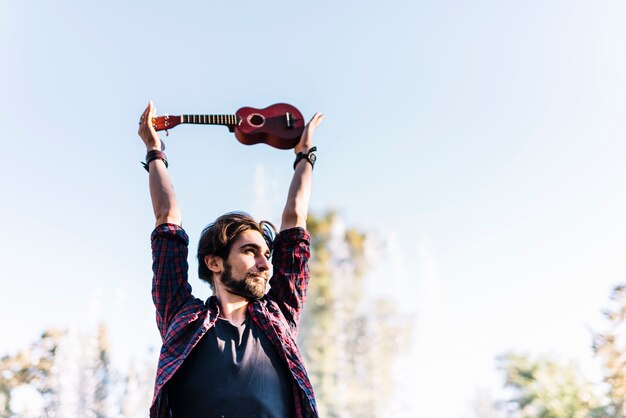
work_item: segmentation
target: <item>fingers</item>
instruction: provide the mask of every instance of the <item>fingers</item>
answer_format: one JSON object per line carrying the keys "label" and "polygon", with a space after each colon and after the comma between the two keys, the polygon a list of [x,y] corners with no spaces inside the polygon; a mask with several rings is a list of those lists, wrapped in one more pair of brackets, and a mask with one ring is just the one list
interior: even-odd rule
{"label": "fingers", "polygon": [[156,109],[152,101],[149,101],[148,105],[142,114],[140,118],[140,122],[147,122],[147,120],[152,118],[155,116],[156,110]]}
{"label": "fingers", "polygon": [[146,122],[145,121],[149,114],[151,106],[152,106],[152,102],[150,101],[148,104],[148,105],[142,114],[140,118],[141,123],[142,122]]}
{"label": "fingers", "polygon": [[316,112],[311,119],[307,124],[302,134],[302,136],[299,142],[294,149],[295,153],[308,151],[312,147],[313,139],[313,135],[316,128],[323,120],[326,116],[320,112]]}
{"label": "fingers", "polygon": [[307,125],[308,126],[310,126],[314,128],[325,118],[325,115],[320,112],[316,112],[311,119]]}
{"label": "fingers", "polygon": [[319,112],[316,112],[308,123],[305,128],[305,134],[312,134],[316,127],[324,120],[325,116],[325,115]]}
{"label": "fingers", "polygon": [[145,110],[142,113],[140,117],[139,123],[139,127],[138,132],[140,136],[145,130],[146,123],[146,119],[148,116],[150,108],[150,103],[149,103]]}
{"label": "fingers", "polygon": [[146,145],[148,149],[155,147],[161,147],[160,139],[154,127],[153,122],[156,113],[156,109],[152,101],[149,101],[148,105],[142,114],[139,121],[139,126],[138,133]]}
{"label": "fingers", "polygon": [[143,127],[145,126],[145,123],[148,116],[150,109],[151,103],[150,101],[148,105],[146,108],[142,113],[140,117],[139,124],[139,132],[141,132]]}
{"label": "fingers", "polygon": [[150,121],[155,117],[156,113],[156,108],[151,100],[150,102],[149,100],[148,108],[149,112],[148,113],[148,118]]}

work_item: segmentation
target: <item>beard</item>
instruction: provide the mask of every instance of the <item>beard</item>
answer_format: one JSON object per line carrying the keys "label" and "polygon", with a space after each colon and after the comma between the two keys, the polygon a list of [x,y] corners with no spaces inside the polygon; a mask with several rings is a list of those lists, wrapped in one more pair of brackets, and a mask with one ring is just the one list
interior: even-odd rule
{"label": "beard", "polygon": [[[257,300],[261,298],[265,295],[266,285],[268,281],[268,272],[247,272],[243,278],[234,278],[232,274],[232,270],[229,263],[225,263],[224,270],[220,278],[221,283],[225,286],[228,291],[233,294],[238,295],[250,300]],[[259,276],[263,277],[262,281],[257,280]]]}

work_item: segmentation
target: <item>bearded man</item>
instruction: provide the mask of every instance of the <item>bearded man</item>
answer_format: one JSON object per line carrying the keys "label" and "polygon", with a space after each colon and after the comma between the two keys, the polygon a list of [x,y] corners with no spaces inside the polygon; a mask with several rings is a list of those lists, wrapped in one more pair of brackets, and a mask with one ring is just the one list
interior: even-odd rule
{"label": "bearded man", "polygon": [[[154,105],[150,102],[140,118],[139,135],[147,147],[145,167],[149,172],[150,193],[156,221],[156,229],[152,232],[153,272],[152,296],[156,307],[157,325],[163,341],[156,378],[154,396],[150,412],[150,418],[226,417],[267,418],[318,417],[313,390],[296,343],[300,315],[305,302],[309,276],[310,236],[306,230],[314,157],[312,144],[314,130],[325,116],[317,112],[306,126],[299,142],[294,149],[297,156],[278,235],[270,222],[257,222],[247,214],[239,212],[224,214],[202,231],[197,253],[199,278],[209,283],[214,293],[206,302],[194,297],[188,282],[188,237],[181,225],[181,215],[167,169],[167,159],[162,149],[162,143],[151,122],[155,115]],[[273,273],[270,279],[270,259],[273,266]],[[271,289],[266,293],[268,282]]]}

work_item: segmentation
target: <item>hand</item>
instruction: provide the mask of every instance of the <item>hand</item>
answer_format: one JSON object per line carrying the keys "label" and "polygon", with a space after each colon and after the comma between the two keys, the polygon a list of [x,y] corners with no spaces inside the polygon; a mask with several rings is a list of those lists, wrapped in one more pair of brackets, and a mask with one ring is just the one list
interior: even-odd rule
{"label": "hand", "polygon": [[300,139],[299,143],[295,146],[294,151],[297,155],[300,152],[306,153],[312,147],[313,141],[313,136],[314,132],[317,127],[326,116],[321,113],[317,111],[306,126]]}
{"label": "hand", "polygon": [[154,127],[152,121],[156,113],[156,109],[151,101],[150,101],[146,109],[142,114],[140,119],[138,133],[145,144],[148,151],[153,150],[162,150],[162,145],[161,140]]}

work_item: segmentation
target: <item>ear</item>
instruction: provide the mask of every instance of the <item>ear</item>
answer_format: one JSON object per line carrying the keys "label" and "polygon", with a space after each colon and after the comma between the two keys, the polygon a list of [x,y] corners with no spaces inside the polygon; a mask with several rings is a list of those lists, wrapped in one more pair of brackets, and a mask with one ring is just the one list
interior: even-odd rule
{"label": "ear", "polygon": [[204,259],[205,264],[210,271],[214,273],[218,273],[218,274],[222,273],[224,269],[223,262],[222,258],[218,256],[214,255],[207,255]]}

